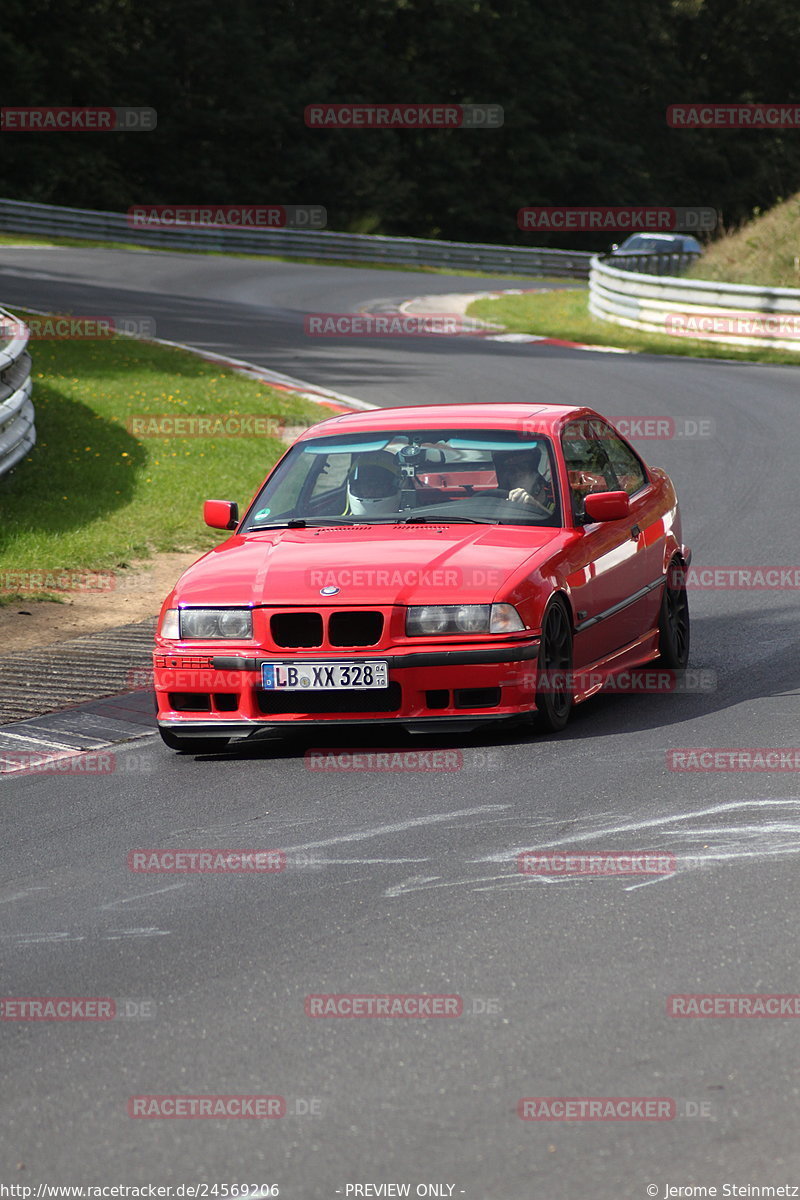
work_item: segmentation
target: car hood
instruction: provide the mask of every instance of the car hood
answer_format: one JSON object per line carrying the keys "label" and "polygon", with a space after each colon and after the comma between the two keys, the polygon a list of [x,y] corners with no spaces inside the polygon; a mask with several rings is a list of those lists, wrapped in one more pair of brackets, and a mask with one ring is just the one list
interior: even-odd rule
{"label": "car hood", "polygon": [[[526,574],[563,534],[560,529],[512,526],[452,525],[356,526],[282,530],[234,536],[189,567],[177,583],[172,603],[195,605],[249,605],[392,604],[458,602],[488,602],[508,587],[524,566]],[[321,588],[338,587],[338,593],[322,595]]]}

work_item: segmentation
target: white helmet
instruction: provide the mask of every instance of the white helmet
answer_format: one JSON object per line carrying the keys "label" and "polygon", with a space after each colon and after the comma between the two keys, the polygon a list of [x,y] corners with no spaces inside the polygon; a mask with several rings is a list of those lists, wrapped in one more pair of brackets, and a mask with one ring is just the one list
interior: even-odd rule
{"label": "white helmet", "polygon": [[350,470],[347,481],[348,512],[353,515],[365,517],[397,513],[402,485],[402,476],[397,462],[393,455],[386,451],[373,451],[358,455]]}

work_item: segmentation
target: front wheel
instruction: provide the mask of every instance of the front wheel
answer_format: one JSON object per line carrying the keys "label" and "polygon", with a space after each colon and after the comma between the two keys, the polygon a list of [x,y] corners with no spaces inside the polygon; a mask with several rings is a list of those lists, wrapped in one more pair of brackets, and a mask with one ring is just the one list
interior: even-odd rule
{"label": "front wheel", "polygon": [[688,602],[686,587],[686,569],[679,559],[673,559],[667,571],[659,618],[659,661],[669,669],[682,670],[687,666],[690,646],[690,624]]}
{"label": "front wheel", "polygon": [[168,730],[159,727],[159,733],[163,742],[169,749],[184,753],[195,754],[205,754],[214,753],[225,748],[228,744],[229,738],[219,737],[179,736]]}
{"label": "front wheel", "polygon": [[573,656],[573,637],[570,616],[564,601],[556,597],[545,612],[542,624],[542,636],[538,665],[540,680],[543,685],[537,690],[536,701],[540,725],[546,732],[557,732],[563,729],[568,722],[573,704],[572,672]]}

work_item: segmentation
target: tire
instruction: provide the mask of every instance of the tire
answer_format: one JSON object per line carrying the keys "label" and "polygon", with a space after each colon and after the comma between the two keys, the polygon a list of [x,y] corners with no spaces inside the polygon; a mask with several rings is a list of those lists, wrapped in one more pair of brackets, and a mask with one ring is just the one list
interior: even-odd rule
{"label": "tire", "polygon": [[[539,727],[546,732],[558,732],[564,729],[569,720],[573,704],[573,695],[571,679],[573,660],[573,636],[570,616],[565,602],[557,596],[547,607],[542,622],[542,636],[538,664],[539,671],[548,675],[550,680],[545,690],[537,693],[536,700]],[[562,675],[564,687],[553,686],[554,675],[558,684]]]}
{"label": "tire", "polygon": [[169,749],[179,752],[193,754],[205,754],[214,753],[225,748],[228,744],[229,738],[217,737],[179,736],[166,729],[159,728],[159,733],[163,742]]}
{"label": "tire", "polygon": [[685,579],[686,568],[678,558],[672,560],[667,571],[659,616],[659,662],[669,669],[682,670],[686,668],[689,659],[690,639],[690,622]]}

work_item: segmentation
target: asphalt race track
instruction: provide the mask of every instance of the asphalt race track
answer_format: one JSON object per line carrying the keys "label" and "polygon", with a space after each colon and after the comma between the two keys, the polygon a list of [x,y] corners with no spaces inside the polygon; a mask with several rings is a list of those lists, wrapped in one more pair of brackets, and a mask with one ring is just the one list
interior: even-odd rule
{"label": "asphalt race track", "polygon": [[[645,1197],[650,1185],[799,1184],[797,1021],[778,1019],[677,1019],[667,1015],[667,997],[676,993],[798,993],[800,798],[794,771],[671,771],[665,757],[671,747],[797,747],[800,725],[797,590],[780,588],[692,590],[694,693],[598,697],[577,710],[566,732],[549,740],[511,730],[438,740],[353,734],[347,746],[460,750],[459,770],[324,772],[307,767],[306,749],[337,745],[336,734],[281,739],[215,758],[176,757],[154,738],[119,750],[114,775],[17,777],[4,783],[4,879],[0,892],[4,996],[112,996],[140,1015],[104,1022],[10,1022],[3,1025],[3,1165],[22,1182],[278,1184],[283,1199],[328,1200],[361,1183],[439,1184],[439,1195],[481,1200]],[[794,498],[800,454],[800,369],[604,353],[470,338],[310,339],[303,332],[304,313],[353,311],[372,301],[489,288],[490,282],[465,278],[122,251],[0,248],[0,296],[5,305],[156,318],[158,336],[234,355],[380,405],[522,399],[588,403],[607,415],[672,417],[681,433],[706,420],[705,434],[637,442],[650,464],[666,467],[677,484],[695,568],[800,565],[800,526]],[[143,875],[127,870],[128,851],[146,847],[284,849],[287,870],[267,875]],[[679,868],[670,876],[530,879],[517,871],[519,850],[672,852]],[[320,993],[437,993],[463,997],[458,1019],[316,1019],[305,1016],[304,997]],[[281,1120],[133,1120],[126,1113],[130,1095],[279,1094],[287,1103]],[[516,1115],[520,1097],[671,1097],[676,1116],[661,1122],[531,1122]]]}

